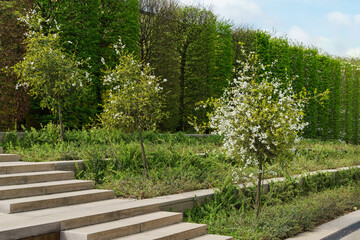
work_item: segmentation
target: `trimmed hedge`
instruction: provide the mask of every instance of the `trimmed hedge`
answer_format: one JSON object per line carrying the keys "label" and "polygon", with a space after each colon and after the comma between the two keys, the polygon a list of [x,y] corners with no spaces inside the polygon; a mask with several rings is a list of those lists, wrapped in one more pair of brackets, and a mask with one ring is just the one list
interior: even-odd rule
{"label": "trimmed hedge", "polygon": [[[329,89],[328,98],[321,103],[314,99],[310,100],[304,109],[305,113],[305,119],[309,124],[304,130],[303,137],[312,139],[331,140],[342,140],[357,144],[359,140],[360,95],[358,86],[360,81],[359,64],[359,60],[335,58],[331,56],[322,54],[315,48],[309,48],[299,44],[292,44],[289,39],[273,37],[268,33],[261,31],[239,29],[235,29],[233,33],[233,40],[234,52],[237,53],[239,47],[237,43],[241,41],[242,45],[246,51],[256,51],[260,58],[265,64],[269,64],[275,61],[277,62],[274,66],[271,71],[275,73],[278,78],[283,80],[292,79],[295,92],[300,92],[305,88],[308,93],[321,93]],[[235,58],[238,57],[236,53]]]}

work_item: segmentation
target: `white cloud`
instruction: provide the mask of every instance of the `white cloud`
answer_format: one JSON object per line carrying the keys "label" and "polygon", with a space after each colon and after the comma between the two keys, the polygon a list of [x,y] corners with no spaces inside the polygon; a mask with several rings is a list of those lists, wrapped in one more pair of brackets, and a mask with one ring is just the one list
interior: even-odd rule
{"label": "white cloud", "polygon": [[327,18],[329,22],[330,23],[336,27],[350,26],[353,23],[351,15],[345,14],[341,12],[337,11],[336,12],[332,12],[327,14]]}
{"label": "white cloud", "polygon": [[293,25],[288,32],[288,37],[295,42],[300,42],[305,44],[308,45],[312,44],[311,38],[309,34],[303,29],[299,27],[297,25]]}
{"label": "white cloud", "polygon": [[350,57],[354,57],[359,58],[360,56],[360,47],[356,48],[351,48],[347,50],[347,56]]}
{"label": "white cloud", "polygon": [[355,24],[360,25],[360,14],[357,14],[353,17],[354,19]]}
{"label": "white cloud", "polygon": [[261,9],[260,5],[255,2],[257,1],[251,0],[180,0],[181,3],[186,4],[191,4],[196,6],[200,4],[200,5],[205,6],[214,6],[214,12],[227,19],[235,20],[239,19],[248,21],[257,17],[262,16],[263,12]]}
{"label": "white cloud", "polygon": [[259,5],[252,0],[236,0],[238,1],[232,0],[222,0],[222,1],[217,4],[219,4],[218,6],[222,8],[226,11],[235,11],[239,13],[237,14],[242,14],[248,17],[252,17],[257,16],[262,14],[262,11]]}
{"label": "white cloud", "polygon": [[293,25],[288,32],[287,37],[288,35],[289,39],[296,43],[297,42],[303,43],[307,46],[314,46],[318,48],[323,52],[328,53],[339,53],[340,51],[332,39],[323,36],[317,37],[319,36],[311,36],[308,32],[296,25]]}
{"label": "white cloud", "polygon": [[333,41],[330,39],[326,37],[319,37],[315,40],[315,44],[313,44],[325,52],[330,53],[336,52],[336,49]]}

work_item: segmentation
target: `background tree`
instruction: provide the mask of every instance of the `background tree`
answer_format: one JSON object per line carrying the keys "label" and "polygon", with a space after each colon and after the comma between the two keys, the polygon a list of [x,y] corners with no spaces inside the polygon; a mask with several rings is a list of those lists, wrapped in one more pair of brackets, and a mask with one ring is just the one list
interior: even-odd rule
{"label": "background tree", "polygon": [[90,80],[88,73],[80,69],[81,63],[75,60],[72,55],[67,55],[61,48],[58,34],[49,31],[45,34],[41,23],[46,20],[42,19],[37,12],[34,10],[21,19],[28,25],[30,30],[26,34],[27,38],[24,42],[26,45],[26,53],[24,59],[13,66],[14,72],[18,75],[20,83],[17,87],[23,86],[29,88],[29,93],[34,96],[40,99],[40,103],[41,107],[50,109],[53,112],[57,112],[61,131],[61,137],[64,141],[62,111],[70,102],[65,100],[68,96],[75,95],[79,96],[79,92],[84,91],[83,83]]}
{"label": "background tree", "polygon": [[[87,61],[88,64],[81,67],[90,73],[92,80],[91,84],[84,83],[88,89],[87,95],[83,96],[82,100],[76,102],[70,99],[73,103],[64,115],[64,121],[71,127],[80,127],[90,123],[102,110],[101,104],[103,95],[105,90],[101,82],[102,70],[101,58],[109,64],[116,65],[117,56],[111,46],[118,41],[118,35],[123,36],[123,41],[129,51],[137,52],[137,46],[139,31],[139,11],[138,0],[93,0],[85,1],[63,0],[62,1],[34,0],[33,8],[40,11],[43,18],[53,20],[42,24],[45,30],[50,27],[54,28],[55,21],[61,26],[60,43],[64,51],[68,54],[73,54],[78,62]],[[44,115],[40,121],[47,121]]]}
{"label": "background tree", "polygon": [[[186,125],[188,120],[189,112],[193,112],[197,101],[208,99],[205,95],[203,99],[199,99],[202,93],[208,95],[209,89],[207,84],[211,81],[213,76],[215,55],[213,49],[216,36],[216,16],[210,11],[205,9],[188,6],[179,9],[178,23],[176,34],[177,39],[176,46],[180,58],[179,61],[179,68],[180,72],[179,79],[179,114],[180,116],[178,130],[185,131],[187,127]],[[195,100],[191,98],[195,96]]]}
{"label": "background tree", "polygon": [[119,64],[113,69],[106,70],[103,82],[110,87],[109,92],[105,100],[104,110],[101,116],[101,122],[105,128],[119,128],[125,131],[133,131],[138,132],[141,146],[145,174],[149,179],[148,167],[145,150],[143,142],[142,133],[145,130],[156,130],[158,121],[166,114],[162,110],[164,103],[162,80],[152,75],[153,71],[149,65],[143,65],[139,63],[134,56],[129,53],[122,53],[119,57]]}
{"label": "background tree", "polygon": [[[139,40],[139,20],[140,16],[139,7],[139,0],[101,0],[99,7],[99,24],[100,38],[99,40],[100,44],[98,64],[102,65],[99,57],[103,57],[106,63],[112,67],[116,66],[118,62],[118,56],[112,47],[112,46],[118,42],[120,36],[121,36],[122,44],[124,44],[126,49],[137,56],[139,52],[138,44]],[[102,71],[99,75],[103,75]]]}
{"label": "background tree", "polygon": [[330,111],[329,116],[329,139],[333,139],[337,140],[340,139],[341,127],[341,62],[336,59],[330,59],[330,70],[329,68],[330,74],[330,84],[329,88],[330,92],[329,97],[329,106],[330,104],[329,111]]}
{"label": "background tree", "polygon": [[33,2],[29,0],[20,0],[18,1],[1,1],[0,4],[0,107],[0,130],[7,131],[10,129],[14,129],[14,126],[20,127],[20,124],[25,124],[25,120],[30,106],[30,97],[26,93],[25,89],[20,89],[16,90],[15,86],[18,81],[16,75],[11,72],[1,70],[12,66],[22,59],[25,52],[25,49],[22,43],[23,41],[23,35],[26,31],[26,26],[18,26],[17,17],[14,11],[23,11],[30,8]]}
{"label": "background tree", "polygon": [[176,36],[176,31],[179,7],[175,1],[167,0],[140,0],[140,39],[139,43],[140,57],[141,62],[150,64],[154,69],[155,75],[167,79],[167,82],[163,84],[164,90],[167,94],[167,100],[165,104],[165,109],[172,117],[161,121],[159,126],[162,130],[169,131],[174,131],[178,126],[180,117],[179,114],[179,70],[178,65],[179,59],[179,55],[176,48],[176,43],[178,40]]}
{"label": "background tree", "polygon": [[[305,87],[307,91],[312,92],[319,91],[319,70],[318,57],[317,59],[318,53],[318,49],[305,49],[303,53],[304,61],[304,68],[303,70]],[[318,138],[318,109],[322,108],[319,104],[315,99],[311,99],[308,103],[305,108],[305,121],[309,123],[304,130],[304,137],[308,138],[312,138],[314,139]]]}

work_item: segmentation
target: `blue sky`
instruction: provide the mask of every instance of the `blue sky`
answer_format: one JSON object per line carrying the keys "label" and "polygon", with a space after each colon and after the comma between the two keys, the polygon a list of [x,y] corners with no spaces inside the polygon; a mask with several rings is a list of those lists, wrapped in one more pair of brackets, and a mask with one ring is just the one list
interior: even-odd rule
{"label": "blue sky", "polygon": [[287,36],[295,42],[301,42],[306,45],[318,47],[323,51],[332,55],[346,57],[360,57],[360,0],[178,0],[183,4],[189,4],[205,6],[210,6],[214,13],[223,18],[231,20],[236,25],[252,26],[252,28],[266,30],[277,36]]}

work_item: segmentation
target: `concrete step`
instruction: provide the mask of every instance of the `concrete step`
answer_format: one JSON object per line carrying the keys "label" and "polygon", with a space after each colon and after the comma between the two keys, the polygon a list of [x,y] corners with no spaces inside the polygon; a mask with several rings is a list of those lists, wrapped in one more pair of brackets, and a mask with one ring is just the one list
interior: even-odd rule
{"label": "concrete step", "polygon": [[53,194],[29,197],[25,197],[12,199],[0,200],[0,212],[7,213],[17,213],[21,212],[37,210],[41,209],[72,205],[91,202],[100,201],[114,198],[114,192],[110,190],[104,190],[92,189],[90,190],[86,190],[71,192]]}
{"label": "concrete step", "polygon": [[4,154],[0,153],[0,162],[15,162],[19,161],[19,155],[13,154]]}
{"label": "concrete step", "polygon": [[148,231],[120,238],[115,238],[118,240],[138,240],[142,239],[151,240],[169,240],[167,239],[176,240],[182,240],[194,238],[203,235],[207,233],[207,226],[203,224],[185,223],[176,224]]}
{"label": "concrete step", "polygon": [[191,238],[191,240],[232,240],[235,238],[227,236],[214,235],[210,234],[205,234],[207,235],[203,235],[199,237]]}
{"label": "concrete step", "polygon": [[60,236],[60,240],[108,240],[116,238],[130,235],[135,234],[141,232],[147,231],[177,223],[182,222],[182,214],[180,213],[162,212],[161,211],[152,213],[128,218],[110,222],[89,226],[61,232]]}
{"label": "concrete step", "polygon": [[31,172],[50,171],[54,171],[55,169],[56,164],[55,163],[47,162],[0,162],[0,174],[5,174],[20,173]]}
{"label": "concrete step", "polygon": [[159,211],[159,204],[153,200],[140,200],[138,201],[126,199],[113,199],[111,200],[107,200],[89,203],[53,208],[18,213],[10,214],[4,214],[0,213],[0,239],[19,239],[34,236],[38,236],[50,233],[68,230],[96,224],[108,222],[117,220],[127,218]]}
{"label": "concrete step", "polygon": [[32,172],[22,173],[6,174],[0,175],[0,186],[16,185],[21,184],[37,183],[42,182],[56,181],[65,180],[69,180],[74,178],[74,173],[71,171],[45,171],[41,172]]}
{"label": "concrete step", "polygon": [[41,183],[36,183],[17,185],[4,186],[0,186],[0,200],[7,199],[34,196],[50,194],[56,193],[67,192],[82,190],[91,189],[93,188],[93,181],[75,180],[65,180],[63,181],[56,181]]}

